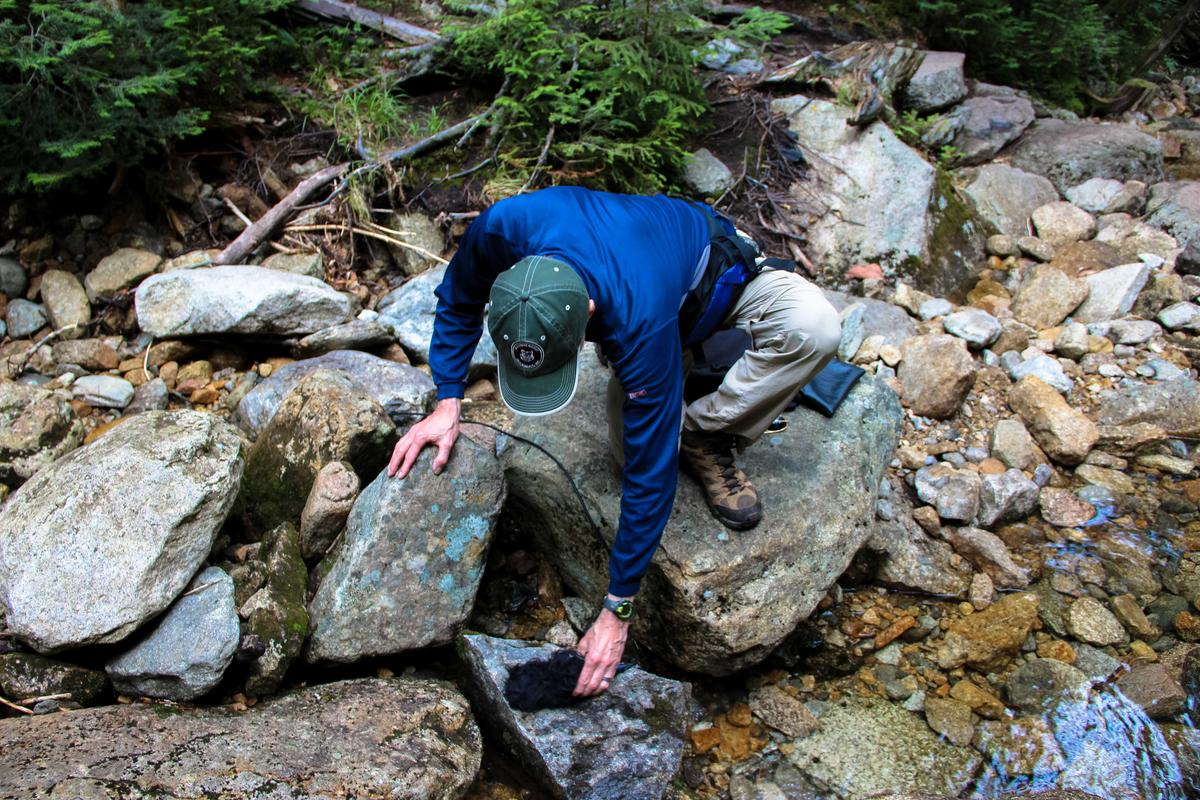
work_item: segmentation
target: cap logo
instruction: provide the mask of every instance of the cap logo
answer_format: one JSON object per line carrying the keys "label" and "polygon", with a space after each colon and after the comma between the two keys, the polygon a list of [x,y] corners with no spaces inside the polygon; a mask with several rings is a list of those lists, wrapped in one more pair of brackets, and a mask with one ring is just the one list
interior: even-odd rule
{"label": "cap logo", "polygon": [[524,370],[535,370],[543,364],[545,356],[543,348],[535,342],[523,340],[512,343],[511,352],[514,362]]}

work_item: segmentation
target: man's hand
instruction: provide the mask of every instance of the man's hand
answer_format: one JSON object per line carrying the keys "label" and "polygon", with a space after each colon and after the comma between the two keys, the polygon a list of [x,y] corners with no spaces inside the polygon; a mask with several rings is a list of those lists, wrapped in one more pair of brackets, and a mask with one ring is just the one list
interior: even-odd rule
{"label": "man's hand", "polygon": [[436,445],[438,451],[432,465],[432,471],[439,474],[448,461],[454,443],[458,435],[461,401],[456,398],[447,398],[440,401],[431,414],[411,427],[396,444],[387,469],[390,478],[398,473],[400,478],[405,478],[425,446],[431,444]]}
{"label": "man's hand", "polygon": [[603,609],[595,622],[578,644],[577,649],[585,658],[585,663],[573,693],[576,696],[591,696],[607,690],[614,678],[624,650],[628,635],[629,622],[620,620],[609,610]]}

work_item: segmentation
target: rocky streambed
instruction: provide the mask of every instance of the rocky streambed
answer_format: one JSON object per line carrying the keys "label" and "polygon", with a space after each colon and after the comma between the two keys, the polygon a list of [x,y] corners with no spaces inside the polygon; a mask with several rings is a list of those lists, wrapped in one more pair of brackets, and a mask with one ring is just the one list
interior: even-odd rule
{"label": "rocky streambed", "polygon": [[[82,215],[64,237],[19,224],[0,264],[0,697],[0,797],[633,797],[750,798],[983,797],[1056,791],[1058,797],[1184,798],[1197,795],[1200,773],[1194,717],[1200,686],[1200,381],[1200,184],[1173,179],[1193,151],[1162,151],[1163,120],[1079,121],[1003,88],[965,82],[960,58],[938,55],[913,75],[905,102],[926,110],[945,104],[966,163],[947,177],[878,121],[855,133],[842,107],[803,94],[774,101],[818,169],[790,192],[844,330],[839,355],[868,371],[833,419],[798,407],[743,458],[768,510],[755,531],[735,534],[716,523],[687,479],[644,584],[628,670],[606,695],[571,711],[513,712],[500,692],[508,669],[559,646],[572,646],[594,618],[619,511],[619,474],[608,457],[602,404],[606,374],[589,352],[576,401],[564,413],[536,423],[510,418],[493,397],[494,351],[476,353],[462,441],[443,475],[431,474],[429,453],[403,482],[382,474],[395,436],[430,407],[434,390],[426,367],[439,265],[404,248],[373,268],[385,292],[347,282],[318,254],[283,254],[214,269],[207,254],[145,230],[106,234],[101,217]],[[432,220],[409,214],[402,228],[427,255],[453,248]],[[838,213],[811,217],[813,196]],[[879,225],[833,226],[834,219],[879,220]]]}

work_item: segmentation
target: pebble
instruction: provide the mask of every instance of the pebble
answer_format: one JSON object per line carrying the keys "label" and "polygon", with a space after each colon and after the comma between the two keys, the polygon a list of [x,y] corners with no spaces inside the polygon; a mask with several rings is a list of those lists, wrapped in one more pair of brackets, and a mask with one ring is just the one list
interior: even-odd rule
{"label": "pebble", "polygon": [[1200,333],[1200,305],[1187,302],[1182,302],[1174,304],[1163,309],[1159,312],[1156,318],[1167,330],[1183,330],[1194,333]]}
{"label": "pebble", "polygon": [[1080,597],[1067,609],[1066,620],[1067,626],[1072,635],[1084,642],[1099,646],[1107,646],[1127,643],[1129,638],[1124,628],[1114,614],[1098,601],[1090,597]]}
{"label": "pebble", "polygon": [[949,315],[953,310],[953,305],[948,301],[939,297],[924,301],[918,308],[918,317],[923,320],[928,320]]}
{"label": "pebble", "polygon": [[21,298],[9,300],[7,308],[6,317],[9,334],[12,338],[17,339],[28,337],[47,324],[48,318],[44,306]]}
{"label": "pebble", "polygon": [[134,386],[127,380],[105,375],[88,375],[75,380],[71,387],[74,397],[94,407],[124,409],[134,398]]}

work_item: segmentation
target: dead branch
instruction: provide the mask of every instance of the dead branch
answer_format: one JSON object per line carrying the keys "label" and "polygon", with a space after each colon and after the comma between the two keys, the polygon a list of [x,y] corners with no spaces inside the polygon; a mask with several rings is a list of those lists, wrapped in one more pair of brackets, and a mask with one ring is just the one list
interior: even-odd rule
{"label": "dead branch", "polygon": [[410,44],[422,44],[435,41],[441,38],[437,33],[402,21],[386,15],[337,0],[295,0],[295,8],[323,18],[359,24]]}
{"label": "dead branch", "polygon": [[14,710],[27,715],[31,715],[34,713],[32,710],[16,704],[0,696],[0,704],[1,704]]}

